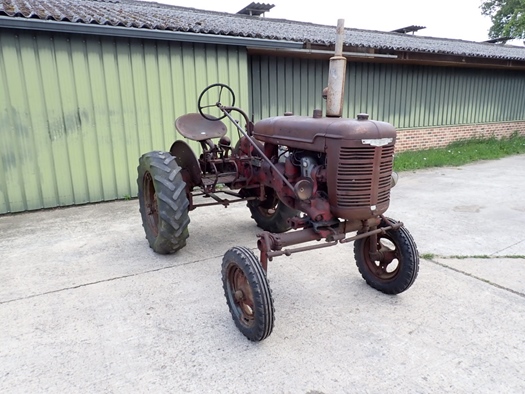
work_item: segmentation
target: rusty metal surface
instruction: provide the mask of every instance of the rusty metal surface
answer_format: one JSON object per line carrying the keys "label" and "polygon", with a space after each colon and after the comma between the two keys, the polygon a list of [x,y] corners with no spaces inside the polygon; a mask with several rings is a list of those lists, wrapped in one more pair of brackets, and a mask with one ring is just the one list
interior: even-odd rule
{"label": "rusty metal surface", "polygon": [[261,120],[254,125],[254,137],[260,141],[289,146],[294,148],[303,149],[319,152],[325,152],[326,141],[324,137],[328,139],[345,140],[377,139],[388,138],[396,138],[396,133],[395,128],[386,122],[358,120],[343,118],[318,118],[298,116],[278,116]]}
{"label": "rusty metal surface", "polygon": [[175,122],[175,126],[180,133],[187,138],[196,141],[203,141],[209,139],[223,137],[227,132],[227,128],[222,121],[212,121],[206,119],[197,113],[190,113],[177,118]]}
{"label": "rusty metal surface", "polygon": [[170,149],[170,154],[175,157],[176,162],[183,170],[187,171],[188,175],[188,179],[184,179],[188,185],[190,189],[195,186],[200,185],[202,181],[202,175],[200,167],[197,159],[194,153],[189,145],[185,142],[181,140],[176,140],[172,145]]}
{"label": "rusty metal surface", "polygon": [[143,191],[144,195],[143,197],[145,201],[147,210],[147,222],[145,223],[151,230],[154,235],[158,235],[159,213],[158,211],[157,196],[154,186],[152,176],[149,172],[146,172],[142,181],[143,183]]}
{"label": "rusty metal surface", "polygon": [[[365,238],[373,237],[379,234],[385,234],[386,230],[397,229],[404,225],[400,222],[392,223],[388,226],[376,229],[381,219],[375,218],[364,221],[345,221],[336,226],[329,227],[322,229],[315,229],[311,227],[296,231],[280,234],[275,234],[264,231],[258,235],[258,246],[261,261],[266,271],[268,261],[275,257],[284,255],[289,256],[293,254],[323,248],[334,246],[340,243],[346,243]],[[291,249],[284,249],[285,247],[304,243],[312,241],[320,241],[322,240],[326,241],[323,243],[319,243]],[[358,231],[356,235],[350,237],[346,237],[346,233]]]}
{"label": "rusty metal surface", "polygon": [[331,211],[338,217],[348,219],[352,218],[363,219],[383,214],[388,208],[390,199],[391,176],[393,164],[394,144],[390,142],[387,146],[376,147],[357,141],[347,141],[343,146],[335,141],[329,141],[328,145],[329,157],[327,169],[328,189]]}

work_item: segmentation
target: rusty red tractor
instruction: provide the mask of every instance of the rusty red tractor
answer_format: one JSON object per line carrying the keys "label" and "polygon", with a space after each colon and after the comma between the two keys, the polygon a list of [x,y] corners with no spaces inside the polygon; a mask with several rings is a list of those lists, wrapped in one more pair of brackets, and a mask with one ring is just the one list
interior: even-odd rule
{"label": "rusty red tractor", "polygon": [[[168,152],[150,152],[141,156],[138,171],[139,205],[147,240],[154,251],[163,254],[173,253],[185,246],[188,237],[189,211],[204,205],[228,205],[234,202],[245,201],[256,223],[263,231],[258,236],[259,260],[247,246],[233,247],[225,253],[222,264],[222,280],[227,303],[236,326],[251,341],[261,341],[271,334],[274,324],[274,305],[266,274],[268,263],[273,257],[354,242],[354,256],[359,272],[368,285],[386,294],[398,294],[408,289],[417,277],[419,266],[419,255],[414,240],[402,223],[383,216],[389,206],[390,191],[394,184],[393,161],[396,132],[394,127],[387,123],[369,120],[368,115],[360,113],[355,120],[341,117],[346,60],[342,55],[342,21],[337,27],[336,54],[331,58],[328,86],[325,92],[327,100],[325,117],[317,108],[312,117],[287,114],[252,122],[242,109],[235,107],[235,95],[227,85],[217,83],[206,88],[198,98],[198,112],[178,117],[174,125],[183,137],[200,143],[202,152],[198,158],[184,140],[176,140]],[[234,146],[226,135],[228,129],[221,120],[228,117],[241,136]],[[243,129],[231,114],[239,113],[246,124]],[[288,247],[309,242],[304,246]]]}

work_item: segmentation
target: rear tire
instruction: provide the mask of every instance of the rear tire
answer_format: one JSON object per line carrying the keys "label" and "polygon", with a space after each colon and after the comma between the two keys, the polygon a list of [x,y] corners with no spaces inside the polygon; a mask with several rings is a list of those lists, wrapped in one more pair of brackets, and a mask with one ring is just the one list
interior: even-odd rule
{"label": "rear tire", "polygon": [[288,223],[288,219],[292,218],[298,215],[300,212],[289,207],[279,200],[276,194],[272,189],[269,193],[267,187],[267,197],[265,201],[254,200],[250,200],[247,204],[251,212],[252,217],[261,229],[274,233],[282,233],[291,229],[291,225]]}
{"label": "rear tire", "polygon": [[150,152],[143,155],[139,161],[137,182],[138,186],[139,209],[141,214],[143,225],[149,245],[158,254],[172,254],[186,245],[186,240],[189,236],[188,225],[190,221],[188,213],[189,202],[186,193],[186,185],[182,178],[181,169],[171,154],[163,152]]}

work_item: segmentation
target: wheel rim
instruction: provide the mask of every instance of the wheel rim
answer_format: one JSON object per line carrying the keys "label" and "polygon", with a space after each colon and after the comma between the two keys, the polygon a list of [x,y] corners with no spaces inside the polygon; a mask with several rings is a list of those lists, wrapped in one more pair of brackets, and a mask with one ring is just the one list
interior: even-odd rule
{"label": "wheel rim", "polygon": [[228,288],[230,297],[232,301],[232,307],[240,323],[247,327],[251,327],[253,325],[255,317],[255,310],[253,293],[247,278],[244,273],[240,268],[235,266],[230,268],[227,278],[228,278]]}
{"label": "wheel rim", "polygon": [[156,237],[158,234],[158,225],[159,221],[158,210],[157,197],[152,177],[150,173],[146,172],[143,178],[143,194],[146,210],[147,224]]}
{"label": "wheel rim", "polygon": [[267,217],[271,217],[275,214],[276,210],[276,206],[273,208],[266,208],[258,207],[259,211],[261,212],[261,214]]}
{"label": "wheel rim", "polygon": [[403,263],[399,249],[391,238],[382,234],[377,236],[377,249],[380,255],[379,259],[377,260],[372,259],[369,253],[370,247],[370,242],[368,239],[364,246],[364,259],[369,270],[372,274],[382,281],[389,281],[395,278],[398,274]]}
{"label": "wheel rim", "polygon": [[261,214],[269,218],[271,218],[276,213],[278,206],[279,202],[278,198],[274,196],[273,198],[269,198],[265,201],[261,202],[257,207]]}

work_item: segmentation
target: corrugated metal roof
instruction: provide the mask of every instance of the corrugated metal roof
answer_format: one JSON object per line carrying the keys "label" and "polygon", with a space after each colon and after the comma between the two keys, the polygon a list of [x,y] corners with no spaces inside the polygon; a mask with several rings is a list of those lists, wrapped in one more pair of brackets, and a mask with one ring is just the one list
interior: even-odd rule
{"label": "corrugated metal roof", "polygon": [[[0,16],[53,20],[68,23],[82,23],[115,26],[137,29],[150,29],[230,36],[292,41],[330,46],[335,41],[334,26],[328,26],[280,19],[262,18],[187,8],[157,3],[129,0],[0,0]],[[417,36],[395,33],[354,29],[346,29],[345,44],[349,46],[386,50],[433,53],[437,54],[515,60],[525,60],[525,48],[473,42],[461,40]]]}

